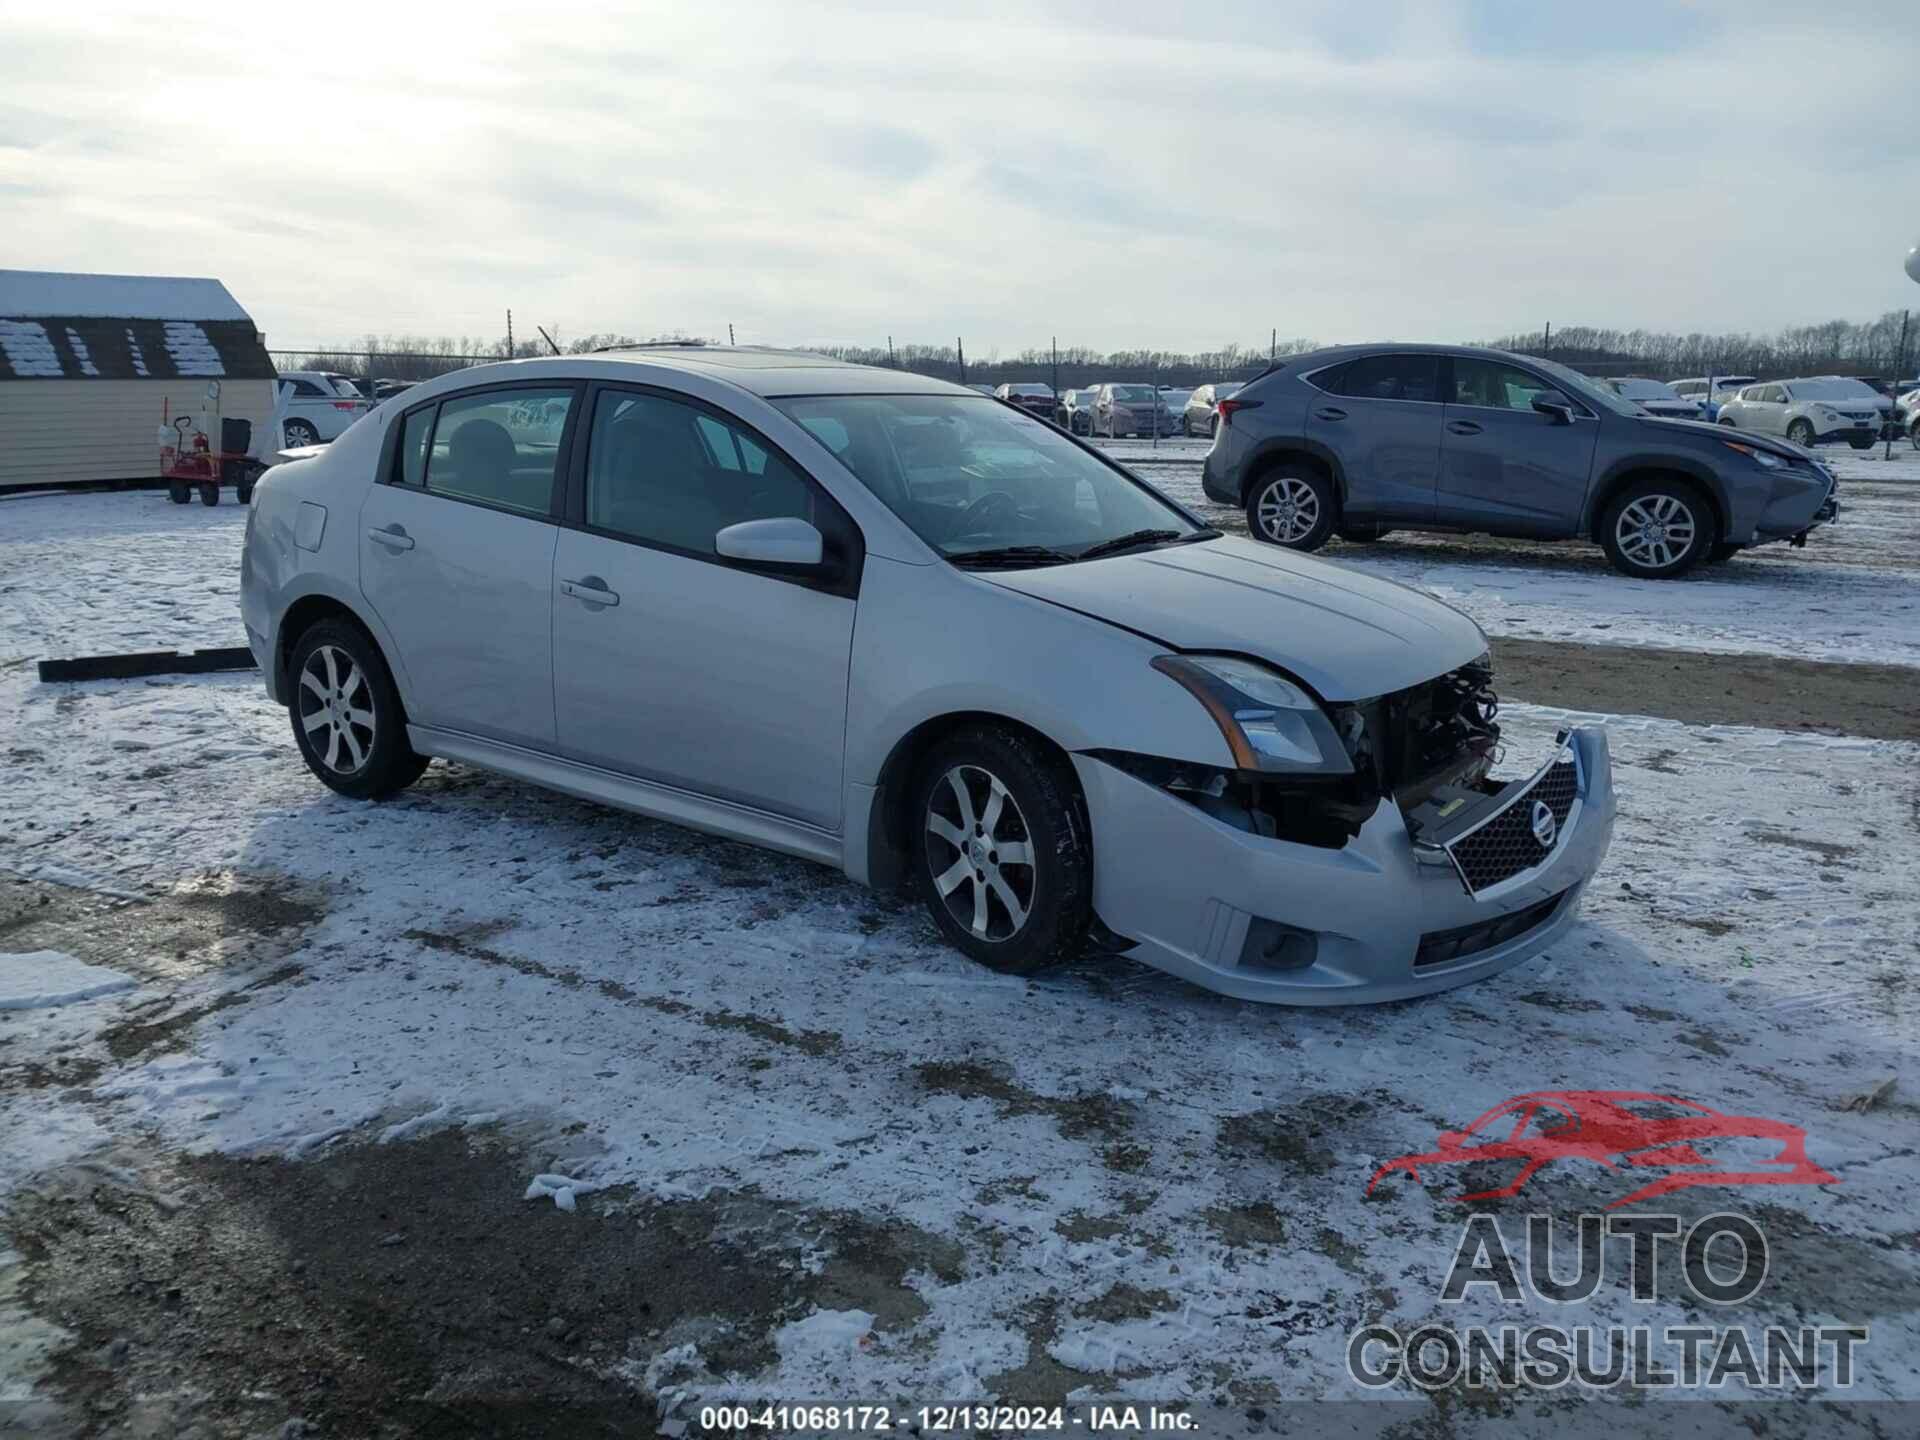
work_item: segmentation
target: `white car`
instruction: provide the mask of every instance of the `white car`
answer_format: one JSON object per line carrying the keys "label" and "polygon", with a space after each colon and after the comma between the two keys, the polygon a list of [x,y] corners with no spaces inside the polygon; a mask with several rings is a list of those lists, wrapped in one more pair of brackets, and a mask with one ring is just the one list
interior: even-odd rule
{"label": "white car", "polygon": [[1716,419],[1719,406],[1733,399],[1743,387],[1753,384],[1758,377],[1747,375],[1724,375],[1709,377],[1695,377],[1672,382],[1670,388],[1681,398],[1694,400],[1700,403],[1706,420]]}
{"label": "white car", "polygon": [[1860,380],[1834,376],[1821,376],[1746,386],[1737,398],[1720,406],[1718,424],[1778,436],[1804,447],[1844,440],[1855,449],[1868,449],[1879,437],[1893,402]]}
{"label": "white car", "polygon": [[283,434],[286,448],[298,448],[332,441],[375,406],[357,390],[349,377],[338,373],[297,371],[281,373],[278,378],[279,385],[290,389],[284,400]]}
{"label": "white car", "polygon": [[1675,387],[1655,380],[1636,377],[1625,377],[1599,382],[1654,417],[1688,420],[1701,420],[1705,418],[1705,406],[1701,400],[1679,394]]}

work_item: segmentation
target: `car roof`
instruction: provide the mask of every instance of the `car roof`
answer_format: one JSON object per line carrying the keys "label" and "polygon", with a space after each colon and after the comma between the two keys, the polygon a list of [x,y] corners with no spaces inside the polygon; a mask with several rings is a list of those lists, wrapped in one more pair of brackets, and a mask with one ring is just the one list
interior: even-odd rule
{"label": "car roof", "polygon": [[979,392],[969,387],[901,370],[862,365],[807,351],[765,347],[658,344],[586,353],[500,362],[457,372],[471,383],[497,384],[523,378],[530,380],[588,377],[616,381],[628,370],[635,381],[644,380],[648,372],[665,371],[708,376],[765,398],[807,395],[856,394],[941,394],[978,399]]}

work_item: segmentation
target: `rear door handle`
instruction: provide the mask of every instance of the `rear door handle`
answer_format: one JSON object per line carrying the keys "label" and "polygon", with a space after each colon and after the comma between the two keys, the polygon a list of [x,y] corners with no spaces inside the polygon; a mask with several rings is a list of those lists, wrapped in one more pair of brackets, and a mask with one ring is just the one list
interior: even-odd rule
{"label": "rear door handle", "polygon": [[605,582],[600,577],[589,575],[577,580],[561,580],[560,585],[561,593],[591,605],[612,607],[619,605],[620,595],[607,588]]}
{"label": "rear door handle", "polygon": [[398,523],[386,528],[371,527],[367,532],[368,538],[395,551],[406,551],[414,548],[416,543]]}
{"label": "rear door handle", "polygon": [[1348,414],[1345,410],[1333,407],[1322,407],[1314,412],[1315,417],[1323,420],[1336,421],[1345,419]]}
{"label": "rear door handle", "polygon": [[1455,420],[1446,422],[1446,429],[1454,434],[1466,436],[1482,433],[1483,428],[1479,423],[1463,420]]}

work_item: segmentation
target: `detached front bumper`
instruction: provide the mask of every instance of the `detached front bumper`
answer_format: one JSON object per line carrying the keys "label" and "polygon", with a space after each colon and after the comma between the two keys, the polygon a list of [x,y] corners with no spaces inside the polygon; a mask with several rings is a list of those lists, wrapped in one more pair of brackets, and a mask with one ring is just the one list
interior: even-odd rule
{"label": "detached front bumper", "polygon": [[1129,956],[1217,992],[1252,1000],[1307,1005],[1366,1003],[1399,999],[1445,989],[1507,969],[1547,949],[1572,926],[1585,887],[1604,858],[1615,820],[1609,753],[1603,730],[1581,727],[1567,738],[1580,770],[1576,803],[1540,863],[1474,894],[1446,854],[1416,846],[1395,803],[1387,798],[1344,849],[1332,850],[1253,835],[1217,820],[1192,804],[1089,755],[1073,756],[1093,824],[1096,911],[1109,928],[1136,943]]}

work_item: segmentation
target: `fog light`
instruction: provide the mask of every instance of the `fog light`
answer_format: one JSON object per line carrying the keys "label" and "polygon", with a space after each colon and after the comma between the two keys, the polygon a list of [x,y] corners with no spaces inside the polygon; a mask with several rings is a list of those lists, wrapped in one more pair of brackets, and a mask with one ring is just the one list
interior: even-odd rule
{"label": "fog light", "polygon": [[1239,959],[1240,968],[1282,972],[1303,970],[1313,965],[1317,956],[1317,934],[1259,917],[1253,917],[1250,921]]}

